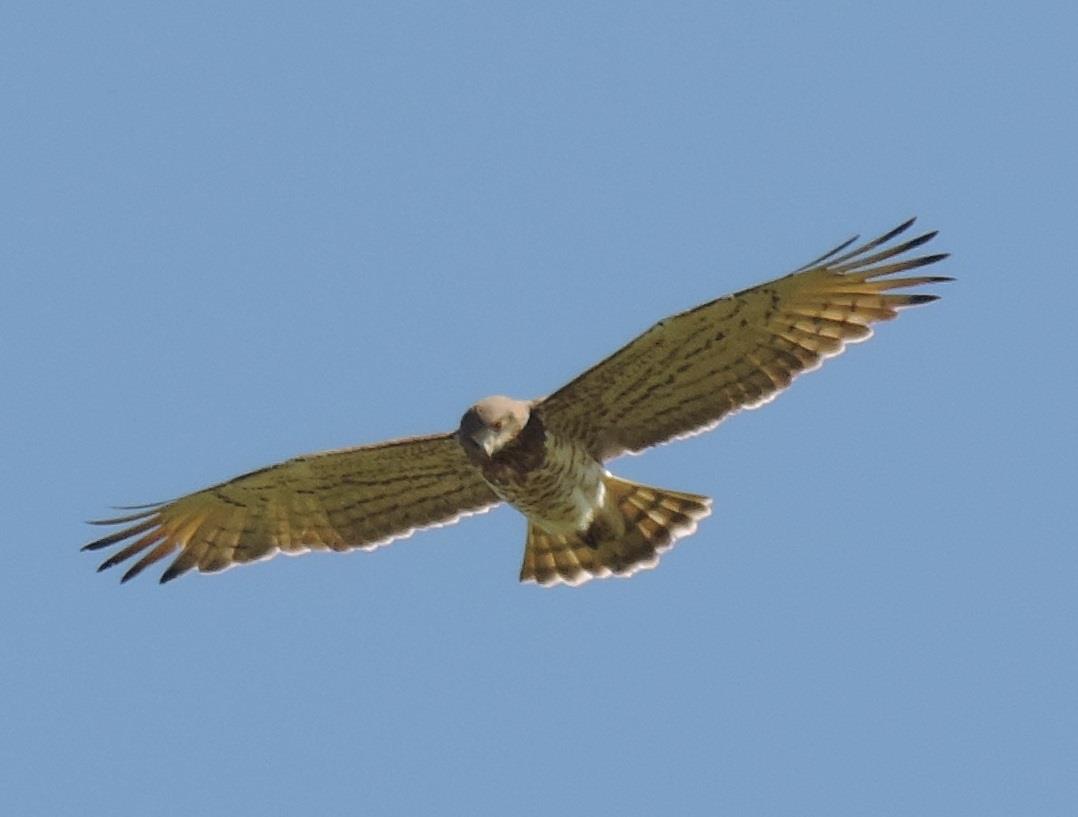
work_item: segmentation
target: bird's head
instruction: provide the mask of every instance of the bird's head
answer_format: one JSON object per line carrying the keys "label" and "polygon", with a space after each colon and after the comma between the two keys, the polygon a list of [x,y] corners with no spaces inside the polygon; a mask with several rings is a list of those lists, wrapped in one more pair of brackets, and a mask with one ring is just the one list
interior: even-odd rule
{"label": "bird's head", "polygon": [[530,416],[529,403],[502,396],[492,396],[479,401],[463,415],[457,434],[458,439],[471,460],[480,464],[487,461],[514,439],[524,428]]}

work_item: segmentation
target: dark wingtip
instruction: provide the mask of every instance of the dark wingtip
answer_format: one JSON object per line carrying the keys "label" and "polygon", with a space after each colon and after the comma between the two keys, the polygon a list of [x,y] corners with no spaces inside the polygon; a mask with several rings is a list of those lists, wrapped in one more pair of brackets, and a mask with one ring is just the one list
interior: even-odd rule
{"label": "dark wingtip", "polygon": [[929,303],[940,299],[941,296],[930,294],[913,294],[908,296],[908,305],[914,306]]}
{"label": "dark wingtip", "polygon": [[[890,241],[910,228],[916,222],[917,217],[913,216],[871,243],[876,247]],[[926,242],[934,233],[930,233],[929,238],[925,238]]]}
{"label": "dark wingtip", "polygon": [[171,566],[163,572],[159,579],[159,584],[163,585],[179,577],[186,571],[182,570],[176,570],[175,565]]}
{"label": "dark wingtip", "polygon": [[116,543],[143,533],[152,528],[157,524],[155,520],[150,519],[144,520],[140,524],[114,532],[87,544],[80,549],[84,551],[88,550],[92,551],[102,549]]}
{"label": "dark wingtip", "polygon": [[901,252],[905,252],[921,246],[931,241],[938,236],[939,232],[937,229],[920,235],[910,239],[902,245]]}
{"label": "dark wingtip", "polygon": [[118,558],[123,551],[117,552],[119,553],[114,554],[99,565],[96,572],[101,572],[110,568],[123,561],[125,557]]}
{"label": "dark wingtip", "polygon": [[[902,263],[906,264],[902,269],[914,269],[934,264],[949,257],[950,253],[940,253],[918,257]],[[892,268],[893,273],[899,270]]]}
{"label": "dark wingtip", "polygon": [[87,524],[98,526],[108,526],[122,524],[142,520],[148,518],[154,514],[159,506],[150,509],[141,511],[137,513],[123,516],[99,519],[86,520]]}

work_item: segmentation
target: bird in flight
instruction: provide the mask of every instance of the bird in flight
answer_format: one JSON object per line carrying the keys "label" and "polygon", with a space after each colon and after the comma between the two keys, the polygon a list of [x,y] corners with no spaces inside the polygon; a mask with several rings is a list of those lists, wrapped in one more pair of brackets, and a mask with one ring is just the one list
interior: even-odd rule
{"label": "bird in flight", "polygon": [[912,219],[878,238],[853,247],[856,237],[782,278],[714,300],[665,319],[549,396],[531,401],[489,396],[466,410],[456,431],[300,456],[226,481],[169,502],[123,509],[134,513],[91,523],[125,527],[84,546],[89,551],[124,544],[98,567],[100,571],[139,556],[121,577],[126,582],[154,563],[176,554],[159,581],[167,582],[195,568],[206,574],[274,556],[320,550],[371,549],[424,528],[448,524],[506,501],[525,515],[528,525],[520,580],[575,585],[593,578],[628,575],[653,566],[677,538],[690,534],[710,511],[709,497],[644,485],[614,476],[604,465],[614,457],[706,431],[734,412],[767,403],[797,376],[871,335],[871,323],[894,318],[901,309],[932,302],[938,295],[895,291],[953,280],[942,276],[894,276],[941,261],[947,254],[909,255],[937,235],[934,231],[894,243],[914,223]]}

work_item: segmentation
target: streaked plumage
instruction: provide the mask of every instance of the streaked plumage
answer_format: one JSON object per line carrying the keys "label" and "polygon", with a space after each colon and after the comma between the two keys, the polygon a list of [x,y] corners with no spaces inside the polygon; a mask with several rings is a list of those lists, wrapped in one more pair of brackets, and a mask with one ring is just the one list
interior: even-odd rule
{"label": "streaked plumage", "polygon": [[160,579],[165,582],[193,568],[207,573],[274,555],[319,550],[370,549],[421,528],[447,524],[507,500],[528,517],[528,534],[521,580],[575,584],[594,577],[625,575],[655,564],[661,554],[709,513],[709,498],[636,484],[611,475],[603,464],[611,458],[707,430],[732,413],[768,402],[798,375],[870,335],[872,322],[894,318],[900,309],[933,301],[938,296],[894,290],[951,280],[940,276],[892,277],[943,259],[943,254],[899,258],[930,240],[935,232],[885,247],[912,224],[911,220],[875,240],[851,249],[851,240],[783,278],[712,301],[663,320],[547,398],[531,401],[487,397],[466,412],[456,432],[298,457],[163,504],[134,509],[136,513],[95,523],[128,526],[85,546],[89,551],[124,543],[99,569],[139,556],[123,577],[125,581],[156,562],[177,554]]}

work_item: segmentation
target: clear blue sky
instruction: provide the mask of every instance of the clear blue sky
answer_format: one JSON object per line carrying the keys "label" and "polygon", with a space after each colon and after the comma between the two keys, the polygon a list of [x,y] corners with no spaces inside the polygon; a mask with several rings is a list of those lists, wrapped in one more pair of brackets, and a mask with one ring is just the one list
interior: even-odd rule
{"label": "clear blue sky", "polygon": [[[1072,4],[810,4],[136,3],[7,2],[0,14],[0,339],[4,572],[0,581],[0,798],[6,814],[827,814],[1070,815],[1078,802],[1078,573],[1075,442],[1078,80]],[[533,397],[551,390],[664,315],[790,270],[852,233],[881,231],[916,213],[953,257],[938,271],[958,277],[939,303],[906,314],[760,411],[738,415],[711,434],[616,464],[630,478],[715,496],[715,514],[649,573],[572,590],[517,585],[525,523],[508,508],[369,553],[284,559],[160,587],[150,575],[122,587],[78,549],[108,506],[164,499],[298,453],[453,427],[466,406],[489,392]]]}

